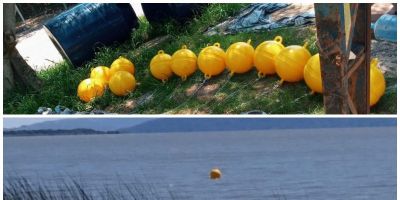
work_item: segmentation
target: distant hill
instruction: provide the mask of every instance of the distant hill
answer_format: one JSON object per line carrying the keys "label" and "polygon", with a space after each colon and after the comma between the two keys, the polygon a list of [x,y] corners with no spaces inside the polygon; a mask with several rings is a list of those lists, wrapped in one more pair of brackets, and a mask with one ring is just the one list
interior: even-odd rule
{"label": "distant hill", "polygon": [[396,119],[374,118],[144,118],[81,118],[79,119],[63,119],[52,121],[42,122],[13,129],[4,129],[4,133],[8,135],[16,134],[23,135],[56,135],[97,134],[137,133],[187,132],[225,131],[244,130],[242,131],[253,130],[291,129],[329,128],[366,127],[373,127],[396,126]]}
{"label": "distant hill", "polygon": [[76,119],[63,119],[51,121],[47,121],[33,124],[19,127],[11,129],[9,130],[40,130],[44,129],[55,130],[61,130],[82,129],[91,129],[99,131],[112,131],[123,128],[134,126],[140,124],[149,120],[149,118],[80,118]]}
{"label": "distant hill", "polygon": [[163,119],[157,119],[148,121],[138,125],[120,129],[118,131],[122,133],[143,133],[166,132],[184,132],[207,131],[221,131],[244,130],[258,130],[281,129],[298,129],[321,128],[336,128],[359,127],[373,127],[396,126],[396,119],[372,118],[165,118]]}
{"label": "distant hill", "polygon": [[11,137],[26,136],[50,136],[69,135],[83,135],[104,134],[119,134],[119,132],[117,131],[98,131],[91,129],[81,129],[61,130],[54,130],[45,129],[41,130],[6,130],[3,132],[3,136],[7,137],[7,136]]}

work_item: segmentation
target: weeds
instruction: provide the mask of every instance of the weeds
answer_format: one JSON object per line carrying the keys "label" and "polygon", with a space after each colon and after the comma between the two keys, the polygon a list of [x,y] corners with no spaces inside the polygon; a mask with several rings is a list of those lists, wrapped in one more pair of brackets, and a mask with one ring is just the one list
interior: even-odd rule
{"label": "weeds", "polygon": [[[24,177],[7,179],[4,185],[3,196],[3,200],[95,200],[123,200],[127,199],[140,200],[156,200],[162,198],[160,193],[150,184],[138,183],[121,183],[119,187],[115,186],[92,187],[90,189],[82,183],[76,180],[63,180],[56,184],[46,183],[48,184],[34,184]],[[168,199],[177,199],[173,197],[174,192],[168,191]]]}

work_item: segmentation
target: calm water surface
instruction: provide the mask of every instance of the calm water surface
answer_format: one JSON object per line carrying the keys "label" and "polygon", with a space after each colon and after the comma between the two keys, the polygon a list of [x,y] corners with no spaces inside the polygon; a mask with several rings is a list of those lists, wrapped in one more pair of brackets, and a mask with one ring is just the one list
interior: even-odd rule
{"label": "calm water surface", "polygon": [[[142,134],[66,136],[4,137],[4,170],[5,180],[18,176],[26,177],[33,182],[56,183],[66,178],[78,179],[90,189],[94,190],[105,185],[117,187],[121,182],[128,183],[140,182],[152,185],[161,196],[167,196],[169,190],[178,199],[293,199],[297,200],[316,199],[375,199],[383,200],[396,199],[396,127],[379,128],[289,130],[244,132],[230,132]],[[214,167],[219,167],[223,174],[222,180],[212,181],[208,178],[209,170]]]}

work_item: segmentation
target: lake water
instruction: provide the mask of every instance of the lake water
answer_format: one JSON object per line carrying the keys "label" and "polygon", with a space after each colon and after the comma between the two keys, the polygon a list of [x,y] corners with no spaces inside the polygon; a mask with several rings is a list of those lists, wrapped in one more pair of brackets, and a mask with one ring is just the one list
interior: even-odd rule
{"label": "lake water", "polygon": [[[105,185],[116,186],[121,182],[130,183],[139,182],[151,185],[163,197],[172,192],[176,199],[288,199],[303,200],[310,199],[335,199],[339,200],[360,199],[387,200],[396,199],[396,127],[391,127],[375,128],[323,129],[239,132],[177,133],[63,136],[4,137],[4,171],[5,181],[16,176],[24,176],[33,182],[54,183],[66,177],[79,180],[85,184],[87,188],[95,190]],[[222,170],[222,179],[215,181],[209,180],[208,173],[214,166]]]}

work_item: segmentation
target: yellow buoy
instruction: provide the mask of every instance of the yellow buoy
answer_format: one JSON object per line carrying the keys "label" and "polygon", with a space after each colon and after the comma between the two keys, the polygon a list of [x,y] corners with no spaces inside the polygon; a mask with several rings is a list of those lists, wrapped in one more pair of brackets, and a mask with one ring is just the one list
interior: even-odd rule
{"label": "yellow buoy", "polygon": [[385,79],[383,74],[381,70],[378,67],[378,59],[375,58],[371,60],[370,71],[370,106],[374,106],[384,94],[386,87]]}
{"label": "yellow buoy", "polygon": [[276,73],[275,66],[275,59],[278,54],[285,48],[282,44],[283,40],[281,36],[277,36],[271,41],[265,41],[256,47],[254,55],[254,64],[258,71],[258,75],[259,77],[263,77],[266,75],[271,75]]}
{"label": "yellow buoy", "polygon": [[373,68],[378,68],[378,59],[376,58],[374,58],[370,60],[370,69]]}
{"label": "yellow buoy", "polygon": [[188,76],[192,75],[197,69],[197,57],[195,53],[188,49],[186,45],[183,45],[181,49],[175,52],[172,56],[172,63],[171,68],[174,73],[182,78],[182,80],[186,80]]}
{"label": "yellow buoy", "polygon": [[121,56],[113,62],[110,67],[110,77],[112,77],[116,72],[121,71],[126,71],[134,75],[135,67],[133,63],[129,60],[128,59]]}
{"label": "yellow buoy", "polygon": [[100,66],[93,68],[91,71],[90,78],[94,79],[98,79],[102,81],[103,83],[107,85],[109,81],[110,75],[110,69],[108,67],[104,66]]}
{"label": "yellow buoy", "polygon": [[308,60],[311,56],[310,52],[306,48],[309,43],[305,43],[303,46],[293,45],[289,46],[284,49],[276,56],[275,63],[275,68],[277,73],[281,79],[281,84],[285,81],[292,82],[296,82],[302,80],[304,72],[304,68]]}
{"label": "yellow buoy", "polygon": [[203,72],[206,79],[210,78],[214,76],[218,75],[224,71],[225,67],[226,67],[225,62],[226,55],[223,49],[220,48],[220,44],[216,42],[213,46],[209,46],[201,50],[198,57],[198,61],[199,69]]}
{"label": "yellow buoy", "polygon": [[126,71],[118,71],[110,78],[109,83],[109,87],[112,93],[118,96],[124,96],[135,89],[136,85],[136,81],[133,75]]}
{"label": "yellow buoy", "polygon": [[85,102],[89,102],[91,100],[96,97],[102,96],[104,92],[104,86],[103,82],[100,81],[102,80],[89,78],[80,82],[79,86],[78,84],[77,94],[80,99]]}
{"label": "yellow buoy", "polygon": [[153,57],[150,63],[150,71],[153,76],[158,79],[164,82],[168,80],[173,74],[171,67],[172,63],[172,57],[168,54],[164,53],[164,51],[163,50],[159,50],[157,55]]}
{"label": "yellow buoy", "polygon": [[307,85],[313,92],[322,93],[323,88],[322,87],[322,83],[321,70],[319,54],[316,54],[310,58],[306,64],[304,68],[304,79]]}
{"label": "yellow buoy", "polygon": [[245,73],[249,71],[253,66],[254,53],[254,49],[251,45],[251,40],[248,40],[247,43],[243,42],[238,42],[233,44],[227,49],[226,56],[226,64],[232,76],[235,73]]}
{"label": "yellow buoy", "polygon": [[213,168],[210,172],[210,179],[217,180],[215,179],[220,179],[222,175],[221,171],[217,168]]}

